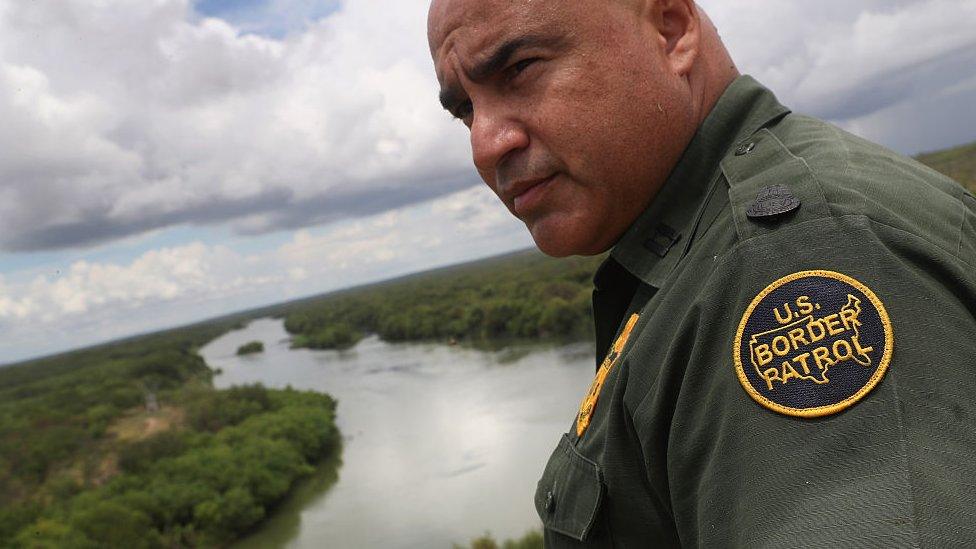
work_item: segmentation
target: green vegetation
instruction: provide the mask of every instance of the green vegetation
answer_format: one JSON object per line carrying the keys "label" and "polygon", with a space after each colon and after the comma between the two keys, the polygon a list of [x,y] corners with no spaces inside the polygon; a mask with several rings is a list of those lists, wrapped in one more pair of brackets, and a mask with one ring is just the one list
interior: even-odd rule
{"label": "green vegetation", "polygon": [[[522,537],[516,540],[507,540],[500,545],[494,540],[490,534],[486,534],[471,541],[469,549],[543,549],[543,535],[539,530],[529,532]],[[453,549],[466,549],[465,547],[455,544]]]}
{"label": "green vegetation", "polygon": [[0,547],[171,547],[224,545],[264,518],[297,481],[323,462],[336,468],[340,439],[333,422],[335,402],[326,395],[251,386],[218,391],[211,387],[211,373],[197,351],[203,344],[258,317],[284,316],[298,346],[347,348],[371,332],[390,340],[429,339],[500,342],[510,338],[581,338],[590,336],[589,284],[600,258],[553,260],[532,250],[365,287],[249,311],[174,330],[142,336],[0,368]]}
{"label": "green vegetation", "polygon": [[322,460],[338,455],[341,440],[334,424],[335,401],[327,395],[290,390],[272,391],[258,385],[216,390],[210,385],[211,373],[196,351],[200,345],[231,328],[227,321],[217,321],[92,348],[0,369],[0,547],[176,547],[224,545],[262,520],[299,479],[311,473]]}
{"label": "green vegetation", "polygon": [[335,319],[334,323],[315,327],[311,333],[299,333],[292,338],[292,348],[333,349],[343,350],[352,347],[363,337],[363,333],[355,329],[343,321]]}
{"label": "green vegetation", "polygon": [[236,352],[237,355],[245,355],[249,354],[260,353],[264,351],[264,346],[262,342],[258,341],[251,341],[239,347]]}
{"label": "green vegetation", "polygon": [[922,154],[916,157],[919,161],[959,182],[976,194],[976,142],[936,152]]}
{"label": "green vegetation", "polygon": [[435,271],[325,296],[289,306],[284,312],[286,329],[294,335],[293,346],[316,348],[344,348],[354,345],[366,334],[375,333],[387,341],[408,341],[425,340],[460,341],[478,345],[491,345],[520,340],[579,340],[591,337],[591,279],[602,257],[557,259],[548,258],[535,251],[526,251],[498,258]]}

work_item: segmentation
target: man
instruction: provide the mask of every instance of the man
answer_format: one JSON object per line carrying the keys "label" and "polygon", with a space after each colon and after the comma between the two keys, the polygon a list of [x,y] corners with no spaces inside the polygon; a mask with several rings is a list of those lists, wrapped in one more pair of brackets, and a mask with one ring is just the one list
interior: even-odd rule
{"label": "man", "polygon": [[469,127],[474,163],[486,183],[528,228],[540,250],[552,255],[611,253],[595,277],[594,307],[600,368],[568,433],[562,437],[538,484],[535,501],[549,547],[889,547],[976,546],[976,460],[976,200],[956,184],[917,164],[814,119],[792,114],[755,80],[739,75],[709,19],[689,0],[434,0],[429,15],[429,39],[444,107]]}

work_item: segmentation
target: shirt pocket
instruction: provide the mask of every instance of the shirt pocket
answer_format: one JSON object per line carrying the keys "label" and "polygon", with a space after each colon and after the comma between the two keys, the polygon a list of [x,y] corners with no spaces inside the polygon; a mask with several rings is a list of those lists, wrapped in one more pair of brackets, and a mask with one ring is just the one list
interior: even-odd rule
{"label": "shirt pocket", "polygon": [[545,528],[584,542],[595,524],[604,493],[603,475],[600,466],[577,452],[568,433],[565,433],[552,454],[538,483],[534,501],[537,512]]}

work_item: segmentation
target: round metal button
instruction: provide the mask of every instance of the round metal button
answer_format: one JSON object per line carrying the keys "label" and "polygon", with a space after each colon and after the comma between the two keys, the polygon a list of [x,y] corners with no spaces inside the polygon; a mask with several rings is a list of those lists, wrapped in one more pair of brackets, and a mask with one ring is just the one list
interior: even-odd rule
{"label": "round metal button", "polygon": [[545,509],[547,513],[553,513],[555,506],[555,498],[553,493],[550,489],[547,493],[545,503]]}
{"label": "round metal button", "polygon": [[741,156],[749,153],[753,151],[756,146],[756,142],[751,142],[742,144],[737,147],[735,151],[735,156]]}

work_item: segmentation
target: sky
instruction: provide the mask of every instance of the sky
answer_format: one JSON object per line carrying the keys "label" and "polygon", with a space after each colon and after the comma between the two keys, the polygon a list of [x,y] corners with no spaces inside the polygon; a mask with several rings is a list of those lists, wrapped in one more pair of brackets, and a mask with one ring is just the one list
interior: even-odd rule
{"label": "sky", "polygon": [[[426,0],[0,0],[0,364],[260,306],[531,246],[529,235],[480,181],[471,164],[467,130],[441,109],[426,40]],[[976,140],[976,0],[738,0],[702,0],[742,72],[756,76],[795,111],[816,116],[908,155]]]}

